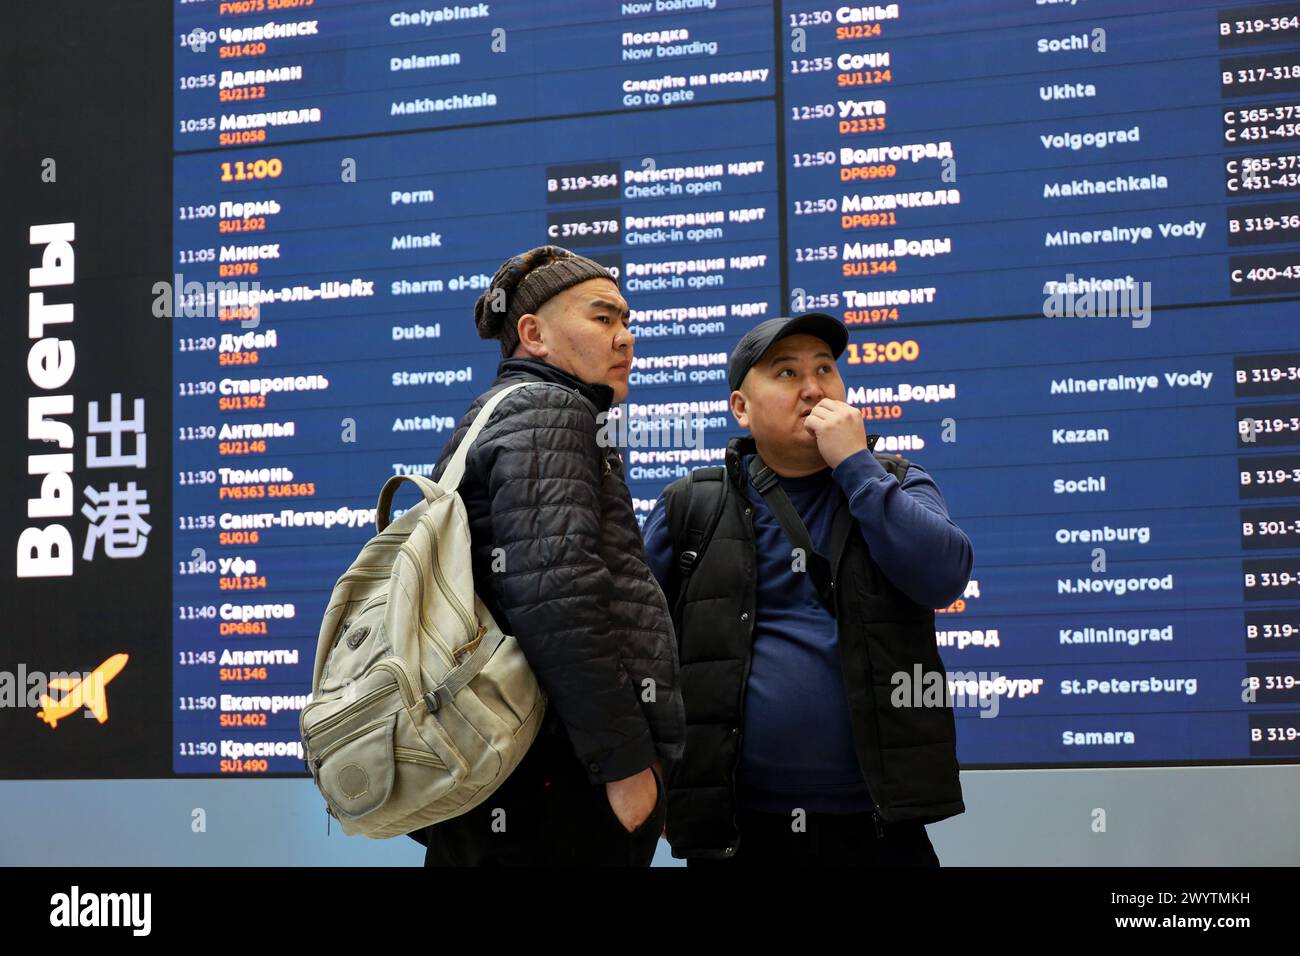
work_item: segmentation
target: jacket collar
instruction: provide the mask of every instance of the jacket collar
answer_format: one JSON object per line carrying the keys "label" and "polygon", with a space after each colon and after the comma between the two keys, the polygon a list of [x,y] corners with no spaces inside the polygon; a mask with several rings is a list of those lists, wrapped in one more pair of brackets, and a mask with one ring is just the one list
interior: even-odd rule
{"label": "jacket collar", "polygon": [[741,474],[744,455],[756,453],[756,445],[752,435],[747,433],[732,438],[728,441],[724,457],[724,463],[727,475],[731,482],[738,487],[742,487]]}
{"label": "jacket collar", "polygon": [[[737,487],[741,487],[741,475],[744,456],[757,453],[756,444],[751,434],[747,433],[742,435],[734,437],[728,441],[724,457],[726,472],[729,478]],[[869,448],[873,449],[880,436],[867,433]]]}
{"label": "jacket collar", "polygon": [[572,388],[594,405],[597,411],[608,411],[613,401],[613,390],[609,385],[586,383],[560,368],[538,359],[514,357],[502,360],[498,366],[496,384],[510,382],[523,378],[550,382]]}

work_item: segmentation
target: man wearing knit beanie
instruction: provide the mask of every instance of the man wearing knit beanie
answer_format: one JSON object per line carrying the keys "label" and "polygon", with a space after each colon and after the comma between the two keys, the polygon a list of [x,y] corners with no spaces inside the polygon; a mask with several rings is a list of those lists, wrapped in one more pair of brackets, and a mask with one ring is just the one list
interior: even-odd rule
{"label": "man wearing knit beanie", "polygon": [[605,412],[627,396],[633,349],[629,310],[611,273],[600,264],[556,246],[541,246],[506,260],[474,307],[478,335],[499,341],[503,358],[492,386],[470,406],[441,455],[433,475],[437,481],[481,406],[502,387],[519,382],[538,383],[509,393],[498,406],[470,449],[460,489],[471,527],[471,557],[476,591],[506,633],[514,635],[549,699],[539,736],[512,774],[486,801],[462,815],[411,835],[427,845],[426,865],[649,865],[667,817],[663,774],[683,753],[685,717],[679,687],[675,637],[664,595],[648,566],[618,451],[601,442]]}
{"label": "man wearing knit beanie", "polygon": [[592,384],[608,384],[614,391],[615,404],[626,398],[634,339],[625,328],[629,315],[612,274],[598,262],[553,245],[534,248],[509,259],[498,269],[490,285],[475,304],[475,323],[480,337],[499,340],[503,357],[531,357],[548,361]]}

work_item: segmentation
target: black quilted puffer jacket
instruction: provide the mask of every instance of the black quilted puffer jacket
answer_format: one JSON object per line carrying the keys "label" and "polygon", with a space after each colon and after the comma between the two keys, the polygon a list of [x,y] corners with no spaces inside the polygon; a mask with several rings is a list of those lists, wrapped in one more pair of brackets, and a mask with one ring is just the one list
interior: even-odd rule
{"label": "black quilted puffer jacket", "polygon": [[[503,386],[528,379],[555,384],[516,390],[502,401],[470,450],[460,489],[471,527],[473,571],[477,592],[506,633],[514,635],[550,700],[543,732],[555,732],[557,718],[594,784],[622,779],[651,766],[658,756],[667,764],[680,758],[684,744],[684,709],[680,693],[676,643],[667,601],[647,564],[617,448],[599,447],[597,412],[609,410],[613,394],[608,385],[588,385],[553,365],[529,358],[503,359],[493,385],[471,405],[443,450],[433,476],[437,480],[483,403]],[[501,551],[493,571],[493,550]]]}

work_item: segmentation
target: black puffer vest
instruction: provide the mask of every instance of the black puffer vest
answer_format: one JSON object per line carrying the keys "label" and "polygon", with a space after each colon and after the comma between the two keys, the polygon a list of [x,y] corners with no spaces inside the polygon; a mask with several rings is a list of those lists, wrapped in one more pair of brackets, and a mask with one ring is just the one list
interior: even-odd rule
{"label": "black puffer vest", "polygon": [[[675,857],[730,857],[742,838],[735,823],[735,775],[744,723],[743,707],[756,611],[755,548],[751,506],[741,486],[741,457],[755,450],[751,436],[729,442],[725,469],[700,469],[665,490],[670,525],[681,522],[691,481],[721,482],[723,501],[714,531],[686,577],[676,575],[668,590],[678,634],[682,694],[686,710],[686,748],[669,779],[667,835]],[[946,696],[944,706],[898,708],[891,704],[893,674],[945,673],[937,650],[934,611],[914,602],[888,580],[873,560],[854,521],[837,554],[830,555],[842,666],[857,757],[881,820],[889,823],[908,820],[930,823],[964,812],[956,754],[954,713]],[[897,474],[907,463],[893,456],[876,455],[881,464]]]}

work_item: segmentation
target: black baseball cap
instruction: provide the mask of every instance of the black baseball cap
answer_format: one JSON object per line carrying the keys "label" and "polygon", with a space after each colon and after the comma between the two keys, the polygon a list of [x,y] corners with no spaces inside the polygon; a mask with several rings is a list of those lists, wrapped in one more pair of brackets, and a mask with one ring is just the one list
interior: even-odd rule
{"label": "black baseball cap", "polygon": [[831,347],[833,356],[837,359],[845,350],[848,340],[848,331],[845,325],[836,317],[827,313],[813,312],[794,317],[779,317],[766,320],[753,328],[743,336],[733,351],[728,363],[728,382],[731,390],[737,390],[748,372],[775,342],[792,335],[807,334],[823,340]]}

